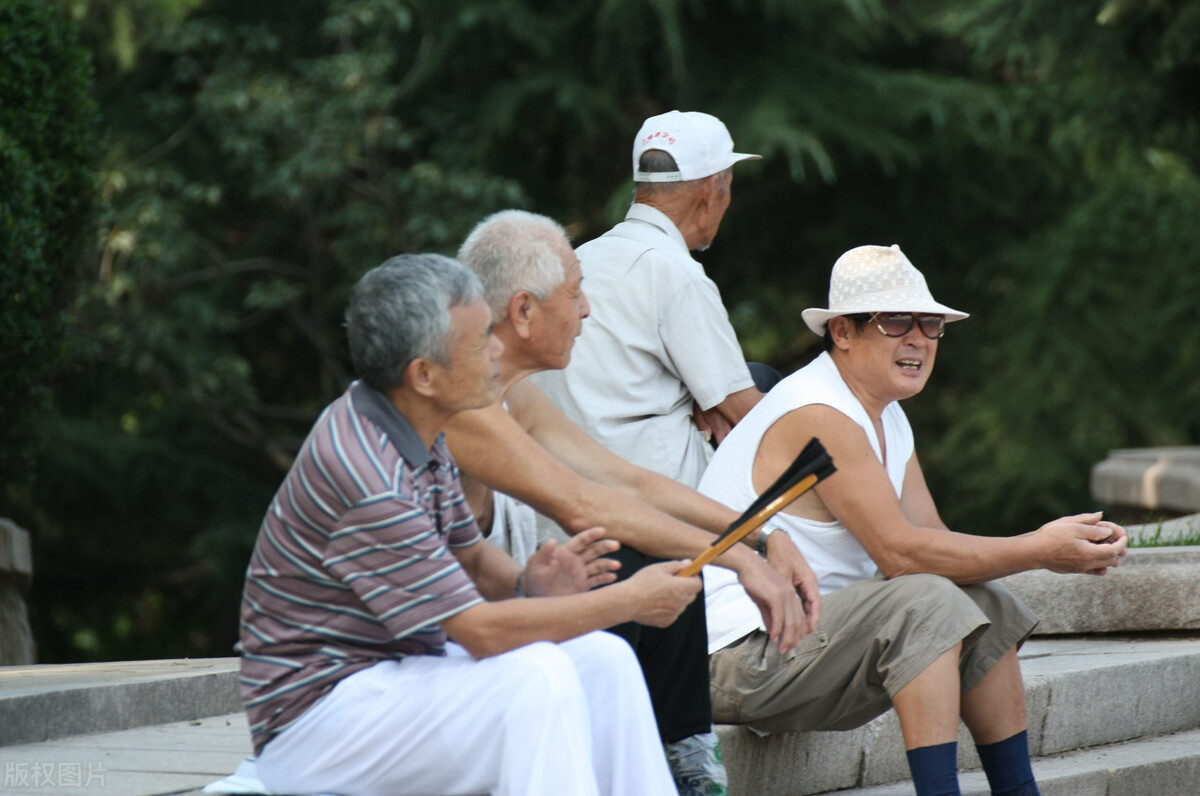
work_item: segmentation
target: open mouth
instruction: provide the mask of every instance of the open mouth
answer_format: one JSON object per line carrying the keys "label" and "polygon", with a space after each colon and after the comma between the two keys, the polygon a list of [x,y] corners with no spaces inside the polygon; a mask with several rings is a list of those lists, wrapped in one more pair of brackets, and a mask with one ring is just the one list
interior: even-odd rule
{"label": "open mouth", "polygon": [[911,372],[919,372],[923,364],[922,360],[909,358],[904,358],[896,360],[896,364],[903,370]]}

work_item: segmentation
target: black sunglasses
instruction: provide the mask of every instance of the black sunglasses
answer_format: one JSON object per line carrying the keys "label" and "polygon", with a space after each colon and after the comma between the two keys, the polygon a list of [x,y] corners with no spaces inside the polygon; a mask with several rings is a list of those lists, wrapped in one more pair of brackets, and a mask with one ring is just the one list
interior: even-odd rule
{"label": "black sunglasses", "polygon": [[913,328],[914,324],[918,325],[922,333],[929,339],[939,339],[944,335],[945,327],[945,319],[943,315],[927,314],[884,312],[873,313],[871,318],[881,333],[889,337],[900,337],[905,335]]}

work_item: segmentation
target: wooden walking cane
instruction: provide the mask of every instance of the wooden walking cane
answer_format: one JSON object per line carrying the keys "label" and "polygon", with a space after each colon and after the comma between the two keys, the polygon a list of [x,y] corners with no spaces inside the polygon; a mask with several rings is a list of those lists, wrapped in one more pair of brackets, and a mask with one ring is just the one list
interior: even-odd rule
{"label": "wooden walking cane", "polygon": [[692,576],[698,574],[705,565],[740,541],[801,495],[836,471],[833,460],[815,436],[808,443],[784,473],[767,489],[705,550],[677,574],[681,576]]}

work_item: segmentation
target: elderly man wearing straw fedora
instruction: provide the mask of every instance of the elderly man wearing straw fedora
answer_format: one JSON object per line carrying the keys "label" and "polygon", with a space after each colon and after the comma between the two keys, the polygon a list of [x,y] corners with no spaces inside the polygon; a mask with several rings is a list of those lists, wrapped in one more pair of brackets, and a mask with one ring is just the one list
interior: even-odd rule
{"label": "elderly man wearing straw fedora", "polygon": [[593,311],[566,369],[535,375],[534,380],[560,409],[587,433],[623,459],[695,487],[711,455],[710,435],[719,439],[762,397],[754,382],[716,286],[689,252],[706,249],[713,241],[730,203],[733,164],[760,156],[735,152],[732,138],[722,121],[706,113],[672,111],[646,119],[634,140],[632,161],[635,196],[624,220],[602,236],[577,248]]}
{"label": "elderly man wearing straw fedora", "polygon": [[1014,596],[990,581],[1020,571],[1043,568],[1058,572],[1101,574],[1118,564],[1127,544],[1124,530],[1095,513],[1063,517],[1015,538],[990,538],[954,532],[943,523],[922,474],[910,426],[898,401],[918,395],[929,379],[946,324],[969,316],[934,300],[922,275],[896,246],[861,246],[842,254],[832,269],[828,309],[810,308],[802,313],[807,326],[824,340],[824,351],[811,363],[783,380],[738,424],[719,447],[699,486],[702,492],[740,511],[779,475],[809,438],[819,436],[839,471],[772,519],[771,526],[790,536],[816,572],[824,600],[819,627],[789,655],[779,655],[764,638],[756,616],[737,583],[718,570],[705,571],[714,718],[718,721],[744,723],[762,731],[850,729],[894,706],[899,718],[917,794],[957,794],[956,741],[960,715],[970,729],[994,794],[1038,794],[1028,755],[1022,679],[1016,652],[1037,621]]}

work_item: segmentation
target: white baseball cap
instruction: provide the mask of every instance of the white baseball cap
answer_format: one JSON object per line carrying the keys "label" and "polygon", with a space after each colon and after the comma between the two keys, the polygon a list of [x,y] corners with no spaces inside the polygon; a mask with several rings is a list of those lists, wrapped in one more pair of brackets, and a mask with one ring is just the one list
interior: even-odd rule
{"label": "white baseball cap", "polygon": [[966,319],[968,314],[951,308],[934,300],[923,276],[896,245],[888,246],[865,245],[846,251],[834,264],[831,275],[828,308],[807,308],[801,313],[806,325],[817,335],[824,335],[827,321],[835,316],[881,312],[908,312],[943,315],[948,322]]}
{"label": "white baseball cap", "polygon": [[[750,159],[760,159],[759,155],[733,152],[733,141],[725,125],[714,116],[700,112],[682,112],[674,110],[646,119],[634,140],[632,162],[635,182],[679,182],[701,179],[723,171],[739,161]],[[661,150],[671,154],[679,170],[670,172],[639,172],[638,165],[642,154],[649,150]]]}

